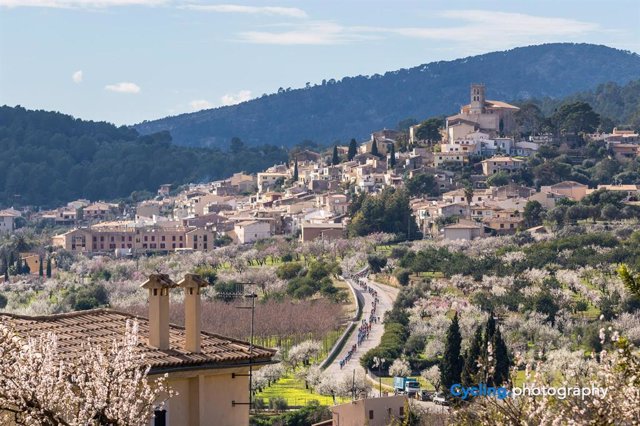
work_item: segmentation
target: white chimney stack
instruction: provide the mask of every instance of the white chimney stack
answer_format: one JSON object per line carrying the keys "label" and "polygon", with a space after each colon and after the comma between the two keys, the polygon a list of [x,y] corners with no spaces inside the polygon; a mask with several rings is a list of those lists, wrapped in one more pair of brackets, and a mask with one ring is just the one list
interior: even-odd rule
{"label": "white chimney stack", "polygon": [[140,286],[149,290],[149,345],[165,351],[170,348],[169,329],[169,290],[177,286],[166,274],[151,274],[148,280]]}
{"label": "white chimney stack", "polygon": [[178,286],[184,289],[185,326],[185,350],[191,352],[197,353],[201,352],[201,302],[200,289],[207,286],[209,283],[197,274],[186,274],[183,280],[178,283]]}

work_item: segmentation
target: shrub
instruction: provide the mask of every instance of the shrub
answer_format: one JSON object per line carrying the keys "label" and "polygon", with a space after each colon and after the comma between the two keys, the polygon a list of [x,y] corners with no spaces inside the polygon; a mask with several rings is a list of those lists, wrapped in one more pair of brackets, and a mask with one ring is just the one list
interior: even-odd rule
{"label": "shrub", "polygon": [[398,281],[400,285],[405,286],[409,284],[410,280],[410,276],[411,272],[409,270],[402,268],[398,268],[394,274],[395,277]]}
{"label": "shrub", "polygon": [[384,256],[374,255],[373,254],[368,256],[367,260],[369,265],[372,272],[377,273],[381,271],[386,265],[387,264],[387,260]]}

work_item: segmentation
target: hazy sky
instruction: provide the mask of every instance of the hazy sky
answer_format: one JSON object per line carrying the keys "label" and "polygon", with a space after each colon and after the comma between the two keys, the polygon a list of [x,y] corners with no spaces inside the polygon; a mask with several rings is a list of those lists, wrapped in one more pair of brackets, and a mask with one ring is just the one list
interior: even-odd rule
{"label": "hazy sky", "polygon": [[362,74],[374,74],[433,61],[451,59],[524,45],[563,41],[598,43],[640,53],[640,1],[612,0],[402,1],[326,0],[229,2],[166,0],[0,0],[0,104],[61,111],[81,118],[110,121],[125,124],[239,102],[287,87],[295,88],[326,79]]}

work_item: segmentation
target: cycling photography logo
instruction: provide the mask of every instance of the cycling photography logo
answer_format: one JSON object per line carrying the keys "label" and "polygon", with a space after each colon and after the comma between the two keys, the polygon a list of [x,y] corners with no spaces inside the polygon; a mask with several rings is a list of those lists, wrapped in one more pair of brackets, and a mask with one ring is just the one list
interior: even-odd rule
{"label": "cycling photography logo", "polygon": [[582,399],[593,396],[600,397],[605,397],[609,389],[596,387],[561,387],[539,386],[532,386],[525,383],[521,386],[510,389],[502,386],[498,387],[489,386],[483,383],[476,384],[478,385],[466,387],[461,384],[453,384],[449,389],[452,396],[457,397],[463,400],[467,400],[473,397],[493,397],[502,400],[508,397],[531,396],[552,396],[560,399],[564,399],[568,397],[579,397]]}

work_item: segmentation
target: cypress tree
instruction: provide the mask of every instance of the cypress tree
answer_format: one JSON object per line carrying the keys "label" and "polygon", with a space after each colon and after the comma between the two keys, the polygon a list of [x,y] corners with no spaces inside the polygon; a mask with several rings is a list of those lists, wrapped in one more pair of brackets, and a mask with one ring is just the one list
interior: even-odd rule
{"label": "cypress tree", "polygon": [[395,151],[395,146],[392,144],[391,146],[389,164],[389,168],[393,169],[394,168],[396,164]]}
{"label": "cypress tree", "polygon": [[293,180],[295,182],[297,182],[299,177],[298,168],[298,162],[296,157],[294,165]]}
{"label": "cypress tree", "polygon": [[371,154],[377,156],[379,156],[379,153],[376,140],[374,139],[371,146]]}
{"label": "cypress tree", "polygon": [[51,256],[49,256],[47,257],[46,274],[47,278],[51,278],[52,274],[52,263]]}
{"label": "cypress tree", "polygon": [[501,335],[500,329],[498,327],[495,332],[493,340],[495,367],[492,379],[492,384],[496,386],[500,386],[509,380],[509,375],[510,361],[506,345]]}
{"label": "cypress tree", "polygon": [[39,259],[39,276],[42,277],[44,276],[44,272],[43,261],[44,260],[42,256],[40,256]]}
{"label": "cypress tree", "polygon": [[354,160],[353,159],[357,153],[357,143],[355,139],[353,137],[350,142],[348,152],[348,157],[347,155],[348,161]]}
{"label": "cypress tree", "polygon": [[441,376],[441,382],[444,389],[449,390],[453,384],[459,384],[461,380],[461,375],[464,361],[461,355],[461,340],[457,311],[447,332],[444,353],[443,357],[440,364]]}
{"label": "cypress tree", "polygon": [[21,262],[22,266],[21,267],[21,273],[25,275],[27,275],[31,273],[31,271],[25,258]]}
{"label": "cypress tree", "polygon": [[463,386],[468,387],[477,384],[478,380],[478,373],[479,369],[478,364],[479,359],[482,355],[482,330],[480,325],[476,329],[473,339],[469,348],[465,355],[465,359],[464,366],[461,378]]}
{"label": "cypress tree", "polygon": [[334,145],[332,159],[332,165],[336,165],[340,163],[337,146],[338,145]]}
{"label": "cypress tree", "polygon": [[496,330],[496,325],[493,311],[491,311],[485,327],[484,344],[485,348],[487,344],[487,343],[492,341]]}
{"label": "cypress tree", "polygon": [[[495,348],[493,340],[496,328],[496,325],[493,311],[491,311],[486,323],[483,341],[482,360],[482,367],[480,370],[478,379],[488,384],[492,381],[492,377],[489,373],[491,366],[495,364]],[[489,354],[489,346],[491,343],[492,349],[491,354]],[[489,356],[494,357],[492,362],[489,362]]]}

